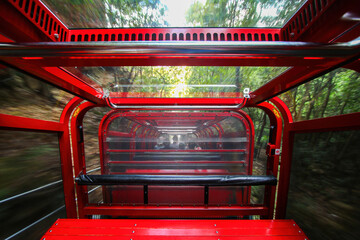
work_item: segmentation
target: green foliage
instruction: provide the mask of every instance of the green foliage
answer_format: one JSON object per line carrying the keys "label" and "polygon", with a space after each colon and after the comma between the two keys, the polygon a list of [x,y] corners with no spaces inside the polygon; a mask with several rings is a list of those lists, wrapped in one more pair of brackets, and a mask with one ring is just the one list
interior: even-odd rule
{"label": "green foliage", "polygon": [[186,19],[192,26],[211,27],[251,27],[267,25],[268,26],[282,26],[287,19],[291,16],[303,1],[297,0],[293,0],[289,1],[285,0],[280,0],[276,1],[272,0],[250,0],[246,1],[230,0],[208,0],[203,4],[197,1],[192,5],[190,7],[186,14]]}
{"label": "green foliage", "polygon": [[291,111],[295,121],[306,120],[331,116],[356,112],[360,112],[360,105],[357,103],[360,98],[360,74],[354,71],[340,68],[327,74],[283,94],[279,97],[287,104]]}
{"label": "green foliage", "polygon": [[152,27],[167,26],[168,24],[164,19],[166,8],[159,0],[93,0],[89,1],[83,0],[47,0],[46,2],[66,24],[68,27],[85,28],[98,28],[121,27]]}

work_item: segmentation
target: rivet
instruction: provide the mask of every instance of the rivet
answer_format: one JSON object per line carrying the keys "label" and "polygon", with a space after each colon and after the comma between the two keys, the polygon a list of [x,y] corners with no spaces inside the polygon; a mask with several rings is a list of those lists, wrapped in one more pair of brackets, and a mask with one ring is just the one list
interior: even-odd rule
{"label": "rivet", "polygon": [[218,231],[215,232],[218,233]]}
{"label": "rivet", "polygon": [[135,233],[135,231],[132,231],[132,233]]}
{"label": "rivet", "polygon": [[298,232],[301,233],[301,231]]}
{"label": "rivet", "polygon": [[216,224],[213,225],[216,226]]}
{"label": "rivet", "polygon": [[51,232],[52,232],[52,230],[48,231]]}
{"label": "rivet", "polygon": [[292,225],[295,226],[295,224]]}
{"label": "rivet", "polygon": [[134,224],[134,226],[137,226],[137,224]]}
{"label": "rivet", "polygon": [[57,40],[59,38],[59,34],[55,33],[54,36]]}

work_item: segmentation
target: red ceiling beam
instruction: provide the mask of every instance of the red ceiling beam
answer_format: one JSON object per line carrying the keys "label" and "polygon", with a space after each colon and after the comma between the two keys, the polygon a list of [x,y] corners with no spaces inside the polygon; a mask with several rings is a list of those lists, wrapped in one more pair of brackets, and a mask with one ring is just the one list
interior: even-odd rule
{"label": "red ceiling beam", "polygon": [[126,105],[235,105],[242,104],[244,100],[242,99],[244,98],[146,98],[146,100],[143,98],[111,98],[111,102],[114,104],[119,105],[117,104]]}

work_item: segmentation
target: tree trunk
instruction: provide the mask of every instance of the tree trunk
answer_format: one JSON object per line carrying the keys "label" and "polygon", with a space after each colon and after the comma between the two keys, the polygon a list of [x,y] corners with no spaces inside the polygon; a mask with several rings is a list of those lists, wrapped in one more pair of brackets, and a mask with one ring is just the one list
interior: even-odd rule
{"label": "tree trunk", "polygon": [[258,137],[256,143],[257,149],[258,147],[256,154],[256,158],[257,160],[260,154],[261,148],[260,143],[261,145],[261,138],[263,134],[266,123],[266,115],[264,111],[262,119],[261,126]]}

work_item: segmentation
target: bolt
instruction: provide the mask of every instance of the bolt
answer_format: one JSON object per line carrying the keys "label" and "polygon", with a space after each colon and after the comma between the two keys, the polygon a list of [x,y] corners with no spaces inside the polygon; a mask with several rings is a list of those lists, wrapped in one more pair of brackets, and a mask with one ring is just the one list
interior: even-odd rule
{"label": "bolt", "polygon": [[218,234],[218,231],[215,232]]}
{"label": "bolt", "polygon": [[134,226],[137,226],[137,224],[134,224]]}
{"label": "bolt", "polygon": [[292,225],[295,226],[295,224]]}
{"label": "bolt", "polygon": [[57,40],[59,38],[59,34],[55,33],[54,36]]}
{"label": "bolt", "polygon": [[213,225],[216,227],[216,224]]}
{"label": "bolt", "polygon": [[135,233],[135,231],[132,231],[132,233]]}
{"label": "bolt", "polygon": [[52,230],[48,231],[51,232],[52,232]]}
{"label": "bolt", "polygon": [[301,231],[298,232],[301,233]]}

